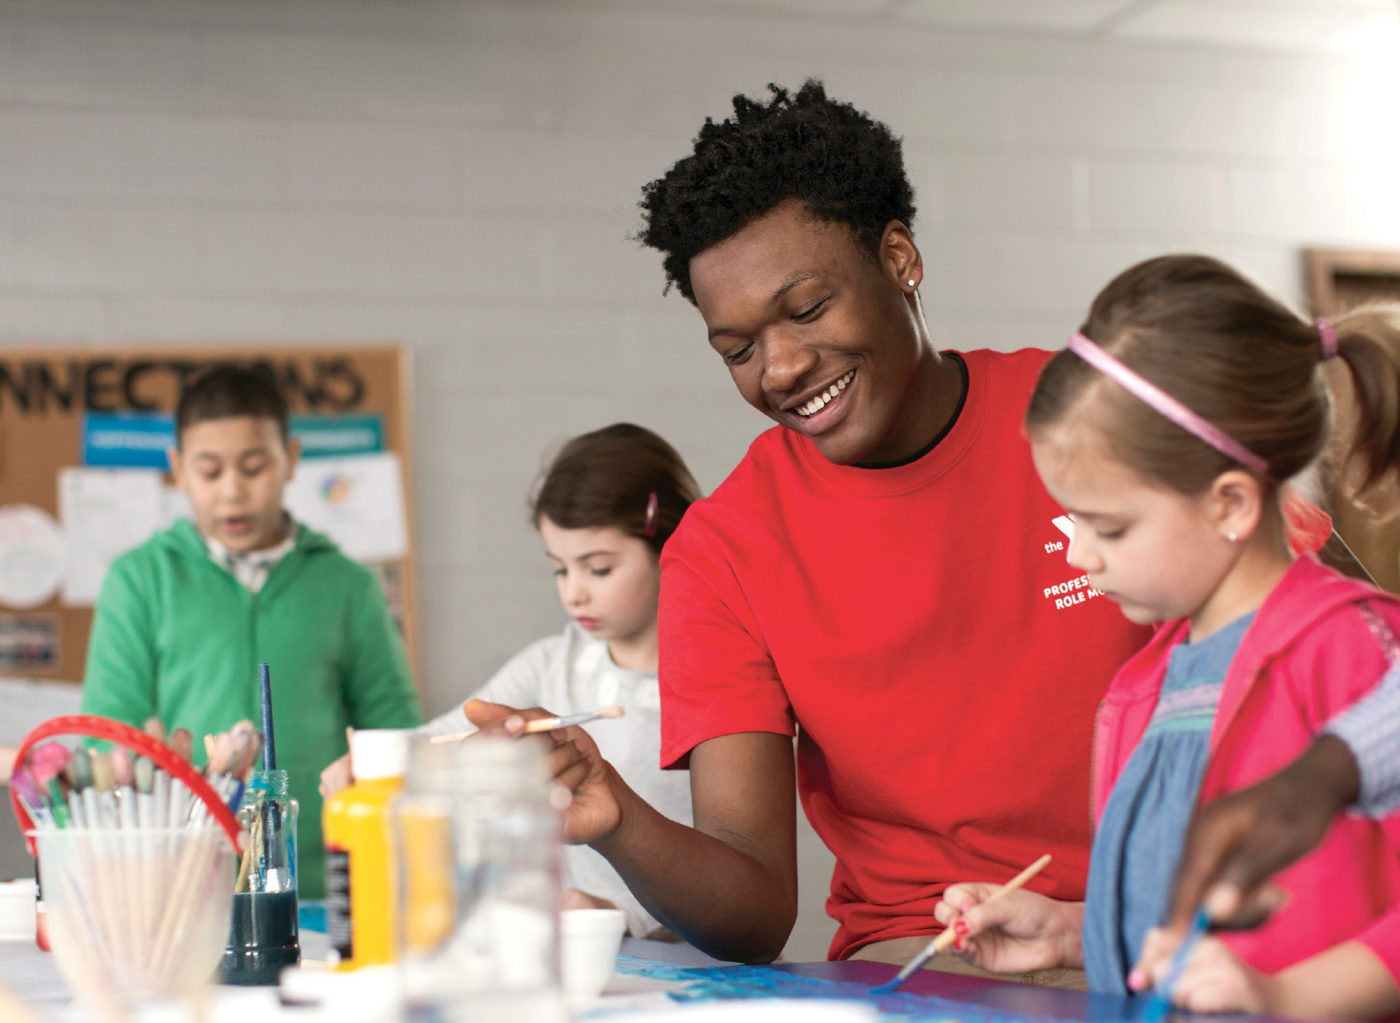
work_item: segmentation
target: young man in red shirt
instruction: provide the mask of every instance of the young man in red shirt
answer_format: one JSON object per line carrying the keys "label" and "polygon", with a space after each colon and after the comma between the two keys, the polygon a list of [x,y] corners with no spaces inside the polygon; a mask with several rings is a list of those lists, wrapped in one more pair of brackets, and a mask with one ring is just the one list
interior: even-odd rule
{"label": "young man in red shirt", "polygon": [[794,95],[777,88],[768,104],[736,96],[734,117],[703,126],[692,153],[645,189],[643,242],[662,251],[669,282],[694,304],[743,398],[776,422],[713,495],[693,505],[663,553],[660,646],[664,764],[691,770],[695,828],[668,822],[627,790],[581,735],[562,737],[561,767],[578,741],[591,757],[559,774],[576,792],[567,835],[604,853],[654,914],[684,938],[720,958],[766,962],[782,949],[796,913],[794,792],[837,860],[827,907],[839,926],[829,955],[904,962],[939,928],[932,911],[947,883],[970,878],[1004,881],[1045,852],[1055,859],[1030,887],[1059,898],[1082,899],[1089,845],[1089,760],[1093,713],[1112,673],[1146,638],[1065,563],[1068,521],[1041,488],[1020,430],[1022,411],[1047,352],[938,352],[930,339],[918,294],[925,272],[911,229],[915,206],[897,140],[886,127],[809,82]]}

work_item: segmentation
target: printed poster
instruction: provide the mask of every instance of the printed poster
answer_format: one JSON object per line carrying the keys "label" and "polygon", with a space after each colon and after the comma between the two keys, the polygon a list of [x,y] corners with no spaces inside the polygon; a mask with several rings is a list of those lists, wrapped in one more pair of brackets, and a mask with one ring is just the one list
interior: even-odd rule
{"label": "printed poster", "polygon": [[346,555],[360,562],[397,560],[408,555],[407,530],[402,488],[400,459],[392,451],[383,453],[301,460],[284,494],[284,505],[298,521],[331,537]]}

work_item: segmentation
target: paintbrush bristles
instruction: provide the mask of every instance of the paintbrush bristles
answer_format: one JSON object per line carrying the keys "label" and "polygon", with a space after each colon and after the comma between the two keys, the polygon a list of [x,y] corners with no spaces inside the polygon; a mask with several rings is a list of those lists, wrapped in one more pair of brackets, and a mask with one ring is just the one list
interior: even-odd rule
{"label": "paintbrush bristles", "polygon": [[[529,719],[522,729],[522,734],[536,734],[542,732],[552,731],[585,724],[598,719],[615,719],[625,715],[625,707],[619,703],[600,709],[544,718]],[[432,736],[429,741],[436,744],[460,741],[476,734],[476,730],[464,732]]]}
{"label": "paintbrush bristles", "polygon": [[[230,733],[222,733],[213,737],[211,742],[205,742],[210,752],[207,768],[210,773],[222,774],[227,772],[233,753],[233,741]],[[207,741],[211,738],[206,736]]]}
{"label": "paintbrush bristles", "polygon": [[144,756],[136,756],[133,767],[133,777],[135,785],[138,791],[146,793],[152,792],[154,784],[155,768],[154,762]]}
{"label": "paintbrush bristles", "polygon": [[528,721],[523,729],[524,733],[535,733],[556,730],[586,724],[592,721],[605,718],[617,718],[623,716],[625,712],[622,705],[616,704],[608,707],[550,718],[536,719]]}
{"label": "paintbrush bristles", "polygon": [[91,778],[89,761],[85,750],[80,748],[73,751],[63,770],[63,777],[71,788],[80,790],[90,783]]}
{"label": "paintbrush bristles", "polygon": [[116,746],[112,750],[110,755],[115,784],[118,787],[132,786],[134,781],[132,759],[130,754],[124,747]]}
{"label": "paintbrush bristles", "polygon": [[192,761],[193,745],[193,735],[187,728],[179,727],[171,733],[169,745],[174,752],[187,762]]}
{"label": "paintbrush bristles", "polygon": [[92,753],[91,758],[91,772],[93,785],[101,792],[110,792],[116,787],[115,769],[110,755],[102,753]]}

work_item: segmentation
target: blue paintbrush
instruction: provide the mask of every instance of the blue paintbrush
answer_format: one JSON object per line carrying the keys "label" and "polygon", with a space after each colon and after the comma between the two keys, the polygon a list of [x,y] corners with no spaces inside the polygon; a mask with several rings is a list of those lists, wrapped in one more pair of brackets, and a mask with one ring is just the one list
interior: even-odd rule
{"label": "blue paintbrush", "polygon": [[[268,890],[266,876],[268,865],[274,862],[272,851],[280,840],[281,819],[279,806],[274,800],[268,799],[258,808],[262,818],[262,847],[259,869],[262,880],[258,890]],[[270,679],[270,666],[268,662],[260,662],[259,669],[261,716],[265,743],[262,751],[264,772],[276,771]]]}
{"label": "blue paintbrush", "polygon": [[1173,954],[1161,982],[1153,988],[1141,1018],[1144,1023],[1160,1023],[1172,1007],[1171,994],[1190,956],[1199,941],[1209,930],[1210,920],[1205,908],[1198,908],[1182,940]]}
{"label": "blue paintbrush", "polygon": [[276,769],[273,728],[273,720],[270,681],[270,666],[268,662],[260,662],[259,667],[260,696],[262,729],[264,735],[263,758],[263,771],[271,771]]}
{"label": "blue paintbrush", "polygon": [[[870,994],[885,994],[895,990],[916,971],[921,968],[936,954],[954,943],[956,935],[952,927],[948,927],[928,943],[921,952],[907,963],[890,981],[869,989]],[[986,905],[1020,888],[1043,869],[1051,860],[1051,854],[1045,854],[985,899],[981,904]]]}

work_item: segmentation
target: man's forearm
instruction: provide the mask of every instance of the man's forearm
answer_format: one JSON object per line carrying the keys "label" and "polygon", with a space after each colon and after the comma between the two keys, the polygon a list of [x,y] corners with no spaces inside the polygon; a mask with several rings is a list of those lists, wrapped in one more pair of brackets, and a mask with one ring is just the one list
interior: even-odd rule
{"label": "man's forearm", "polygon": [[771,961],[782,951],[796,916],[795,863],[766,865],[760,857],[745,850],[742,835],[712,835],[668,819],[636,795],[613,771],[610,780],[622,815],[619,825],[611,834],[591,844],[612,864],[644,907],[669,929],[711,956],[726,960],[755,963]]}

